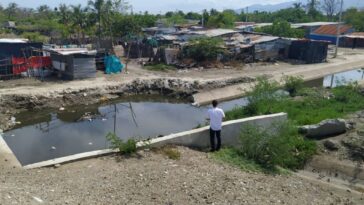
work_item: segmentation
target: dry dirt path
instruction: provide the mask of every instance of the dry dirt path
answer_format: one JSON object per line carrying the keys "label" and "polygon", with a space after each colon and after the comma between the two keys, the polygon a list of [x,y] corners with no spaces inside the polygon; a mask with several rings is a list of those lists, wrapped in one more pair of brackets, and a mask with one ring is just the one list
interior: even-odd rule
{"label": "dry dirt path", "polygon": [[107,156],[63,165],[57,168],[46,168],[30,170],[10,169],[2,167],[0,161],[0,205],[15,204],[40,204],[40,200],[45,204],[161,204],[187,205],[192,204],[213,204],[217,205],[228,204],[309,204],[361,204],[362,200],[348,191],[338,192],[327,186],[316,184],[293,175],[289,176],[276,176],[245,172],[225,164],[219,163],[210,158],[208,154],[180,147],[181,159],[176,161],[169,159],[165,156],[146,151],[139,152],[139,157],[123,158],[116,156]]}

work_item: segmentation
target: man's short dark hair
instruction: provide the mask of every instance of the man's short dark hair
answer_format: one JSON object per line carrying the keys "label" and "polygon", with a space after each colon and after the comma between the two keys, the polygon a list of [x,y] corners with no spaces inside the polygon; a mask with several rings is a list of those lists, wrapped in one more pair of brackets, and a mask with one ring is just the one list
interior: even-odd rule
{"label": "man's short dark hair", "polygon": [[217,107],[218,103],[218,101],[217,100],[213,100],[212,103],[213,107]]}

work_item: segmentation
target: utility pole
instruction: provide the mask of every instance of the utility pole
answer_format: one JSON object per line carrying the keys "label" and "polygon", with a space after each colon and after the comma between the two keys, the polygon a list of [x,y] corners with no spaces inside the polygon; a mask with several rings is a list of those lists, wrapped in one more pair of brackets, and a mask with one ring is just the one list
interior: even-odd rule
{"label": "utility pole", "polygon": [[248,22],[248,17],[249,7],[247,5],[246,10],[246,22]]}
{"label": "utility pole", "polygon": [[340,34],[341,26],[342,16],[343,4],[343,0],[341,0],[340,7],[339,17],[339,21],[337,27],[336,45],[334,56],[334,58],[336,58],[338,53],[338,49],[340,37],[341,33]]}

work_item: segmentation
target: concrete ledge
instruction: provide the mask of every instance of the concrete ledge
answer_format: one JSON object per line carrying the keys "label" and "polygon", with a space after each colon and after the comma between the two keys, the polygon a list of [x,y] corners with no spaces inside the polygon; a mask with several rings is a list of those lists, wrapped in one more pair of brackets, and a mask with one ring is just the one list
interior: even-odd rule
{"label": "concrete ledge", "polygon": [[5,162],[5,166],[20,167],[22,167],[20,163],[16,157],[15,156],[11,149],[10,149],[5,141],[2,136],[2,133],[0,133],[0,160],[3,162]]}
{"label": "concrete ledge", "polygon": [[54,159],[41,162],[28,165],[27,165],[22,168],[27,169],[32,169],[36,168],[52,166],[58,164],[75,161],[83,159],[85,159],[100,156],[116,153],[119,150],[108,149],[104,149],[106,150],[100,150],[89,152],[82,153],[68,156]]}
{"label": "concrete ledge", "polygon": [[[137,143],[137,147],[142,147],[148,145],[152,147],[158,147],[169,144],[191,147],[198,148],[205,148],[210,146],[209,141],[209,126],[201,128],[192,130],[179,133],[173,134],[159,138],[152,139],[148,141],[142,141]],[[229,121],[223,123],[222,138],[222,144],[229,146],[235,146],[238,144],[238,140],[242,126],[249,124],[258,125],[264,127],[269,127],[273,122],[283,121],[287,119],[287,113],[279,113],[277,114],[259,116]],[[23,168],[27,169],[31,169],[43,167],[52,166],[58,164],[70,162],[114,153],[118,152],[118,150],[106,149],[105,150],[101,150],[83,153],[78,154],[54,159],[37,163],[24,166]]]}

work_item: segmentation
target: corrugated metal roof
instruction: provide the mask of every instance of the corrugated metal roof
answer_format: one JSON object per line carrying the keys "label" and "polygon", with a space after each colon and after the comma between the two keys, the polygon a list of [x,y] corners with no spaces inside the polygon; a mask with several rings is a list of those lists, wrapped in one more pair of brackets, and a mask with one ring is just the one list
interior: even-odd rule
{"label": "corrugated metal roof", "polygon": [[310,22],[308,23],[299,23],[291,24],[291,27],[294,28],[309,27],[316,26],[331,25],[336,25],[339,23],[337,22]]}
{"label": "corrugated metal roof", "polygon": [[364,39],[364,32],[355,32],[348,35],[345,35],[345,37],[350,38],[357,38]]}
{"label": "corrugated metal roof", "polygon": [[0,41],[0,43],[26,43],[30,41],[28,39],[14,38],[16,39],[5,38],[1,38]]}
{"label": "corrugated metal roof", "polygon": [[203,31],[199,31],[191,32],[191,34],[206,35],[204,36],[211,37],[216,37],[228,34],[237,33],[237,31],[230,29],[211,29],[209,30]]}
{"label": "corrugated metal roof", "polygon": [[[337,33],[337,25],[325,25],[321,26],[313,32],[314,34],[327,35],[336,35]],[[340,34],[345,34],[353,27],[346,25],[342,25],[340,28]]]}

